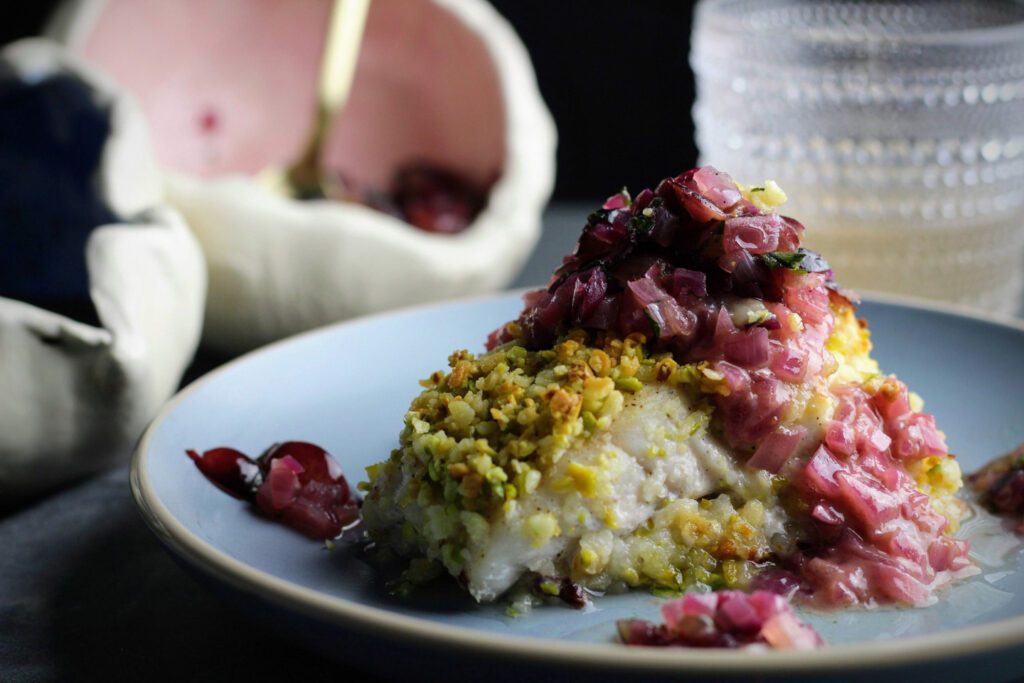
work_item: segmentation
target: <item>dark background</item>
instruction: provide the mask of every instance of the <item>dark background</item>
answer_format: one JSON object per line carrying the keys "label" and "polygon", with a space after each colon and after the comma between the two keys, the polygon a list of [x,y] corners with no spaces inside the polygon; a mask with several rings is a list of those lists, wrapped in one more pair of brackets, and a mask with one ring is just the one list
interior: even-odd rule
{"label": "dark background", "polygon": [[[559,132],[558,171],[555,199],[593,199],[606,196],[626,185],[635,191],[695,165],[696,155],[690,110],[693,98],[693,80],[688,64],[689,38],[692,9],[690,2],[675,0],[491,0],[494,5],[509,19],[530,51],[543,95],[556,120]],[[39,32],[56,0],[38,0],[34,2],[0,2],[0,44]]]}
{"label": "dark background", "polygon": [[625,184],[635,191],[696,165],[691,110],[695,87],[688,60],[692,4],[682,0],[491,0],[494,5],[510,20],[531,53],[542,93],[555,118],[559,133],[558,168],[556,198],[588,199],[607,196]]}

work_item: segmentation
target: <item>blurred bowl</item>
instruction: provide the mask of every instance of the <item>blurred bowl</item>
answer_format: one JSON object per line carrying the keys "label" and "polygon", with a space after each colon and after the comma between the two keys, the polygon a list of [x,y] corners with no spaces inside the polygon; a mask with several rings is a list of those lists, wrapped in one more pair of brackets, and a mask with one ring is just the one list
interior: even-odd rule
{"label": "blurred bowl", "polygon": [[322,324],[388,308],[501,288],[515,276],[539,238],[541,213],[554,185],[555,125],[539,95],[527,53],[507,22],[484,0],[373,0],[350,101],[331,129],[325,164],[359,187],[386,187],[396,167],[411,160],[427,160],[481,185],[493,181],[486,206],[468,228],[455,235],[430,234],[361,205],[331,201],[299,202],[272,194],[254,179],[264,168],[285,166],[297,156],[307,133],[315,101],[315,85],[329,4],[324,0],[235,0],[213,3],[194,0],[135,2],[128,0],[75,0],[61,7],[49,30],[88,60],[102,66],[138,97],[151,124],[171,203],[182,211],[202,246],[210,269],[204,340],[225,350],[240,351]]}

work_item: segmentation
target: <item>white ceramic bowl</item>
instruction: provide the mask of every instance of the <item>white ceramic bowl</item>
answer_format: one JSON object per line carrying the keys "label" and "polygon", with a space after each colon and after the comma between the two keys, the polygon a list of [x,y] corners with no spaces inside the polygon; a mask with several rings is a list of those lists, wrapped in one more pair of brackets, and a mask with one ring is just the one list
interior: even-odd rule
{"label": "white ceramic bowl", "polygon": [[373,0],[350,101],[332,129],[325,160],[358,185],[385,186],[395,166],[411,159],[429,159],[481,183],[496,178],[485,209],[463,233],[449,236],[425,233],[389,216],[350,203],[298,202],[273,195],[253,179],[266,167],[285,165],[296,157],[310,125],[324,24],[330,4],[325,1],[231,0],[213,4],[197,0],[134,2],[127,0],[77,0],[64,5],[50,30],[86,58],[108,70],[139,98],[151,124],[171,203],[180,209],[202,245],[208,263],[210,284],[204,338],[213,345],[236,352],[321,324],[402,305],[498,289],[512,281],[539,237],[541,213],[554,184],[555,128],[538,92],[528,55],[510,26],[485,0]]}

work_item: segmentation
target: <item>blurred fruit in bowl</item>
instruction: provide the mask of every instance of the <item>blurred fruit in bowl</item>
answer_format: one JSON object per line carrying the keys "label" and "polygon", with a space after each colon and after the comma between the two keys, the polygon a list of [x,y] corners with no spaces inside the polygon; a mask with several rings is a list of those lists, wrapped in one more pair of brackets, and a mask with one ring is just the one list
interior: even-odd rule
{"label": "blurred fruit in bowl", "polygon": [[541,213],[553,187],[556,136],[552,119],[541,99],[527,52],[509,25],[485,0],[373,0],[350,98],[331,126],[324,150],[324,169],[344,180],[347,201],[297,201],[277,195],[256,180],[262,170],[287,166],[303,147],[315,106],[317,77],[330,2],[273,0],[176,1],[86,0],[62,6],[50,31],[135,93],[149,119],[170,202],[184,214],[207,256],[210,286],[203,338],[222,350],[239,351],[322,324],[389,308],[501,288],[515,276],[539,237]]}

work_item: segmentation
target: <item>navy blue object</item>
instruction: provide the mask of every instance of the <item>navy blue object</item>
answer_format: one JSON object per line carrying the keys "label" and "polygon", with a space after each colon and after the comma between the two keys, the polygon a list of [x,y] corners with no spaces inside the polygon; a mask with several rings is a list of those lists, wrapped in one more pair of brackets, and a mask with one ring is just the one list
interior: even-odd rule
{"label": "navy blue object", "polygon": [[88,300],[88,279],[84,251],[89,234],[95,227],[120,220],[100,196],[99,175],[102,153],[111,130],[110,104],[100,101],[92,87],[75,75],[58,74],[35,80],[12,73],[9,67],[0,66],[0,296],[36,303],[54,309]]}

